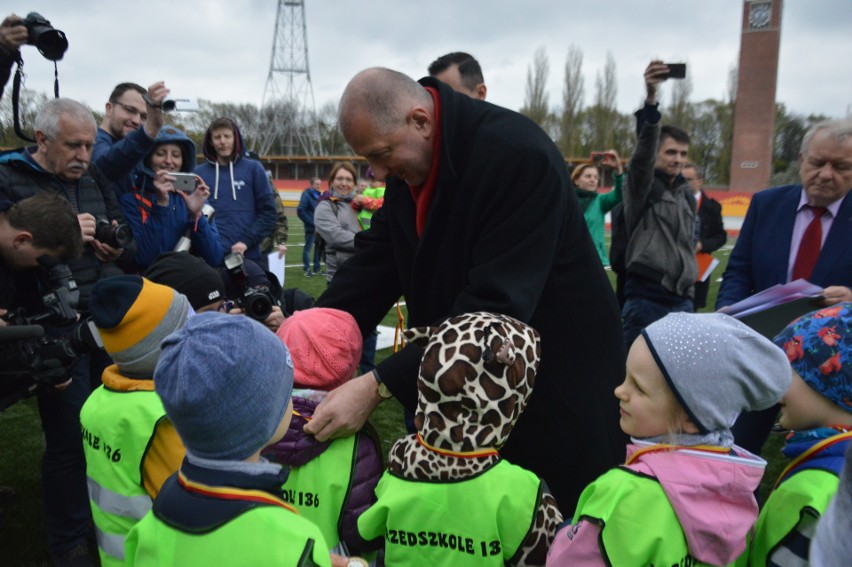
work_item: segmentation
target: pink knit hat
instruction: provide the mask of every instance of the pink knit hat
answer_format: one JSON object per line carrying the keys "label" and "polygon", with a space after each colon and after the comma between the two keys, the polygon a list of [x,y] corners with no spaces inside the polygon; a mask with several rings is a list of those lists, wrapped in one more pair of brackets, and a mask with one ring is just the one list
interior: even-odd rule
{"label": "pink knit hat", "polygon": [[295,312],[285,320],[276,333],[289,349],[295,368],[294,378],[296,387],[330,391],[352,378],[358,365],[362,350],[362,337],[355,319],[347,312],[326,308],[311,308]]}

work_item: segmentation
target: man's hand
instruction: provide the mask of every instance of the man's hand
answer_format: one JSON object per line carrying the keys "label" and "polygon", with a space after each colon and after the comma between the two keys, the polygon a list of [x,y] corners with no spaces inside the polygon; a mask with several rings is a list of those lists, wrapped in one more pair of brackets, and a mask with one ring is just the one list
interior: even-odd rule
{"label": "man's hand", "polygon": [[149,86],[147,94],[149,98],[155,105],[147,104],[147,109],[148,117],[144,125],[145,130],[150,138],[155,139],[164,123],[164,115],[162,109],[162,104],[170,92],[162,80]]}
{"label": "man's hand", "polygon": [[287,251],[287,246],[284,244],[279,244],[277,248],[278,248],[278,258],[283,258],[285,255]]}
{"label": "man's hand", "polygon": [[243,255],[245,255],[246,249],[247,251],[247,246],[245,243],[241,242],[236,242],[236,243],[232,245],[231,250],[232,253],[239,253]]}
{"label": "man's hand", "polygon": [[114,262],[120,257],[124,249],[120,248],[114,248],[97,240],[92,240],[91,244],[95,251],[95,254],[98,259],[104,262]]}
{"label": "man's hand", "polygon": [[843,302],[848,302],[852,301],[852,289],[844,286],[829,286],[824,289],[822,293],[824,300],[824,304],[827,306],[831,306]]}
{"label": "man's hand", "polygon": [[652,60],[649,64],[645,71],[644,76],[646,91],[646,103],[651,105],[656,104],[659,87],[660,83],[664,82],[669,71],[668,65],[659,60]]}
{"label": "man's hand", "polygon": [[273,305],[271,314],[263,321],[263,324],[273,332],[277,332],[278,329],[284,321],[285,317],[280,307]]}
{"label": "man's hand", "polygon": [[329,439],[336,439],[352,435],[362,428],[372,412],[381,401],[378,391],[378,386],[372,372],[355,378],[331,391],[317,407],[310,422],[305,425],[304,431],[309,434],[314,435],[317,441],[323,442]]}
{"label": "man's hand", "polygon": [[23,19],[15,14],[11,14],[4,19],[0,25],[0,46],[4,47],[9,51],[13,53],[19,50],[20,46],[27,42],[28,35],[28,31],[23,23]]}
{"label": "man's hand", "polygon": [[96,220],[94,216],[89,213],[82,213],[77,215],[78,221],[81,229],[82,239],[85,244],[93,241],[94,239],[96,228]]}

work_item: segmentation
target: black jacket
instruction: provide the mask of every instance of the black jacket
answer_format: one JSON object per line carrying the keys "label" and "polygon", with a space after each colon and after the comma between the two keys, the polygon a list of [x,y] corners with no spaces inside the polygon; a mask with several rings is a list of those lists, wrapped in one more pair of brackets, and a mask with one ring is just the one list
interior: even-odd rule
{"label": "black jacket", "polygon": [[[69,194],[64,183],[55,175],[42,169],[29,160],[24,154],[25,149],[0,156],[0,199],[16,202],[44,191],[58,192],[70,201],[76,213],[89,213],[98,218],[103,217],[123,223],[124,219],[115,196],[110,188],[110,181],[103,176],[97,166],[90,165],[89,169],[77,183],[76,199]],[[79,309],[83,311],[87,310],[89,293],[95,282],[102,278],[122,274],[122,269],[113,262],[102,262],[95,256],[94,249],[87,245],[84,249],[83,255],[76,261],[69,262],[69,266],[80,291]],[[136,253],[135,241],[119,258],[118,263],[123,266],[130,266]]]}
{"label": "black jacket", "polygon": [[[512,462],[530,469],[546,480],[562,509],[570,514],[582,489],[604,471],[622,461],[625,439],[618,426],[618,411],[613,389],[623,380],[625,357],[619,313],[615,298],[585,225],[561,154],[540,127],[517,113],[458,94],[434,79],[424,78],[420,83],[439,90],[441,105],[441,148],[437,185],[421,239],[415,229],[415,205],[407,185],[401,179],[388,178],[383,207],[373,216],[371,228],[356,235],[354,256],[342,266],[316,305],[347,310],[355,316],[363,333],[373,330],[400,296],[406,297],[409,327],[428,325],[453,315],[477,311],[491,311],[510,315],[531,325],[542,335],[542,358],[531,402],[501,453]],[[411,410],[416,404],[416,377],[423,349],[409,345],[380,364],[378,371],[390,390]]]}

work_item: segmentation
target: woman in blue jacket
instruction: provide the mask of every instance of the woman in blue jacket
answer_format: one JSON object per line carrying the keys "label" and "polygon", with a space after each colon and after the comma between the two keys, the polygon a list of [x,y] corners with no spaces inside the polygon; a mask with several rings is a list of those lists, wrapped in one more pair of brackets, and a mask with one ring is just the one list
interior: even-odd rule
{"label": "woman in blue jacket", "polygon": [[201,257],[210,265],[215,267],[222,263],[223,251],[216,225],[204,215],[201,210],[210,194],[209,187],[196,175],[196,190],[190,194],[176,191],[173,184],[174,178],[170,174],[176,172],[193,172],[196,165],[196,149],[194,143],[182,132],[171,126],[161,128],[154,147],[134,174],[134,189],[120,198],[122,210],[132,230],[138,246],[136,261],[142,271],[161,253],[171,251],[185,235],[191,244],[190,252]]}

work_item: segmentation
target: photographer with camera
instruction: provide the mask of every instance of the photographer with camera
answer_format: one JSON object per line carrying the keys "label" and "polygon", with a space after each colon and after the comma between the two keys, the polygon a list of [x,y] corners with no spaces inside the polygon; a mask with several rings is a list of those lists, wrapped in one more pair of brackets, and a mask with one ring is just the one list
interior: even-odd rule
{"label": "photographer with camera", "polygon": [[[121,266],[131,266],[136,253],[136,247],[108,181],[97,166],[91,163],[91,151],[94,144],[96,125],[90,110],[76,101],[60,98],[48,101],[39,112],[35,121],[36,146],[11,152],[0,157],[0,199],[16,202],[35,195],[48,193],[63,196],[72,206],[77,216],[84,245],[83,256],[68,265],[80,291],[78,309],[86,313],[91,288],[97,280],[123,273]],[[57,564],[87,554],[86,540],[91,522],[86,485],[85,461],[80,440],[79,411],[94,386],[99,384],[102,370],[110,362],[105,353],[96,350],[79,356],[71,371],[72,382],[64,391],[39,396],[39,408],[45,435],[45,450],[42,479],[49,548]]]}
{"label": "photographer with camera", "polygon": [[[41,194],[13,203],[9,201],[0,201],[0,317],[13,307],[23,307],[16,296],[17,285],[27,286],[30,274],[21,273],[38,267],[38,259],[45,255],[57,257],[61,262],[80,258],[83,246],[77,218],[68,202],[56,194]],[[5,326],[6,322],[0,318],[0,326]]]}

